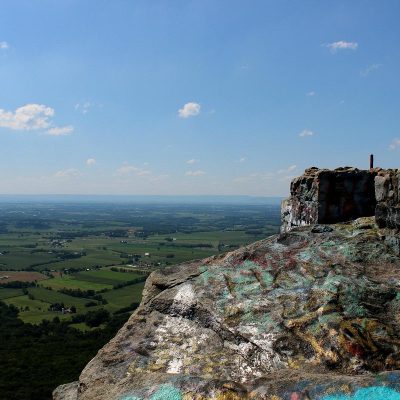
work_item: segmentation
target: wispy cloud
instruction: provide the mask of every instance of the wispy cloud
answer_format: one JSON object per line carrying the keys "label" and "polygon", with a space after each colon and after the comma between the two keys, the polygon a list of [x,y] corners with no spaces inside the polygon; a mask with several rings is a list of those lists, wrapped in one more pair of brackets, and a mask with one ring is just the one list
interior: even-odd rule
{"label": "wispy cloud", "polygon": [[119,175],[125,175],[132,174],[138,176],[147,176],[151,175],[151,171],[149,170],[134,166],[134,165],[125,164],[116,170]]}
{"label": "wispy cloud", "polygon": [[290,165],[289,167],[278,170],[273,172],[269,171],[265,172],[254,172],[246,176],[241,176],[234,178],[234,182],[241,183],[251,182],[254,184],[258,181],[283,181],[290,180],[294,178],[293,172],[297,169],[297,165]]}
{"label": "wispy cloud", "polygon": [[182,108],[178,110],[179,117],[183,118],[187,118],[192,117],[199,115],[201,110],[201,105],[198,103],[194,102],[190,102],[185,104]]}
{"label": "wispy cloud", "polygon": [[86,160],[86,165],[91,166],[95,165],[96,164],[96,160],[94,158],[90,158]]}
{"label": "wispy cloud", "polygon": [[389,146],[389,149],[392,150],[397,150],[395,149],[400,148],[400,140],[399,138],[395,138]]}
{"label": "wispy cloud", "polygon": [[65,179],[79,176],[80,175],[80,171],[74,168],[70,168],[68,169],[57,171],[54,175],[54,177],[60,179]]}
{"label": "wispy cloud", "polygon": [[297,166],[296,165],[292,165],[288,167],[289,168],[279,170],[278,172],[279,174],[291,172],[295,170],[296,170]]}
{"label": "wispy cloud", "polygon": [[276,172],[254,172],[250,174],[245,176],[241,176],[234,178],[234,182],[249,182],[257,180],[269,180],[276,176]]}
{"label": "wispy cloud", "polygon": [[186,176],[197,177],[205,175],[205,172],[201,170],[198,170],[194,171],[187,171],[185,174]]}
{"label": "wispy cloud", "polygon": [[194,159],[189,159],[191,160],[186,161],[187,164],[192,165],[198,162],[198,160]]}
{"label": "wispy cloud", "polygon": [[329,48],[332,53],[335,53],[341,50],[357,50],[358,46],[358,43],[356,42],[339,41],[331,43],[324,45],[328,48]]}
{"label": "wispy cloud", "polygon": [[239,159],[239,163],[244,163],[246,161],[246,157],[242,157]]}
{"label": "wispy cloud", "polygon": [[163,181],[169,178],[169,175],[167,174],[162,174],[158,175],[155,175],[150,177],[150,182],[156,183],[162,181]]}
{"label": "wispy cloud", "polygon": [[372,64],[370,65],[360,72],[360,74],[362,77],[366,77],[371,73],[376,70],[382,67],[384,65],[382,64]]}
{"label": "wispy cloud", "polygon": [[315,135],[315,131],[314,133],[313,131],[308,129],[305,129],[299,133],[299,137],[303,138],[308,137],[314,136]]}
{"label": "wispy cloud", "polygon": [[53,136],[58,136],[70,134],[73,130],[72,125],[61,127],[53,126],[52,118],[56,111],[52,108],[42,104],[32,104],[27,104],[18,108],[14,111],[7,111],[3,109],[0,109],[0,128],[6,128],[19,131],[46,130],[46,134]]}
{"label": "wispy cloud", "polygon": [[5,41],[1,41],[0,44],[0,50],[7,50],[9,48],[9,44]]}
{"label": "wispy cloud", "polygon": [[84,101],[86,102],[81,102],[76,104],[74,108],[75,108],[75,110],[79,111],[83,114],[85,114],[89,112],[89,110],[94,104],[88,101]]}
{"label": "wispy cloud", "polygon": [[139,177],[143,183],[144,181],[155,184],[168,179],[169,175],[165,173],[157,174],[153,173],[151,170],[140,167],[134,166],[136,165],[131,165],[126,163],[116,170],[117,175],[124,179],[130,179],[135,177]]}
{"label": "wispy cloud", "polygon": [[73,126],[69,125],[70,126],[58,127],[54,127],[47,130],[46,133],[47,134],[51,136],[63,136],[68,135],[72,133],[74,129]]}
{"label": "wispy cloud", "polygon": [[307,95],[305,96],[312,97],[316,95],[316,92],[315,91],[311,91],[305,94]]}

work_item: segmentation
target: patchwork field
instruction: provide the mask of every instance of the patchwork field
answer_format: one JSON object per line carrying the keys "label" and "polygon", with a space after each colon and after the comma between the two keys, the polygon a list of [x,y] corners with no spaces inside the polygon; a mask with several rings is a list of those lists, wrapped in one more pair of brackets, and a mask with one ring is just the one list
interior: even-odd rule
{"label": "patchwork field", "polygon": [[28,282],[41,281],[49,278],[45,275],[37,272],[27,271],[0,271],[0,283],[4,283],[16,281],[24,282]]}
{"label": "patchwork field", "polygon": [[0,300],[3,300],[8,298],[17,297],[23,295],[23,291],[21,289],[5,288],[0,288]]}
{"label": "patchwork field", "polygon": [[111,315],[133,310],[135,302],[139,304],[146,276],[153,270],[195,259],[200,259],[231,250],[263,238],[278,231],[279,222],[279,207],[271,205],[258,206],[254,205],[162,205],[120,204],[116,206],[109,204],[4,204],[0,210],[0,300],[17,307],[19,317],[25,322],[36,324],[56,318],[70,322],[73,327],[84,330],[93,328],[93,316],[104,311]]}
{"label": "patchwork field", "polygon": [[51,304],[58,303],[63,303],[67,308],[72,306],[76,306],[78,312],[83,311],[86,305],[90,300],[86,298],[81,298],[73,297],[63,293],[52,290],[49,290],[41,287],[28,288],[28,293],[33,296],[34,299]]}
{"label": "patchwork field", "polygon": [[[38,324],[44,319],[51,320],[55,317],[65,320],[71,320],[73,315],[84,314],[90,311],[95,311],[103,308],[112,314],[121,309],[128,307],[133,303],[140,303],[144,282],[126,286],[122,288],[111,290],[102,294],[102,298],[106,299],[106,304],[93,299],[81,297],[73,297],[55,290],[51,290],[41,287],[33,287],[28,289],[26,295],[19,289],[12,289],[0,288],[0,299],[7,304],[12,304],[19,309],[19,316],[24,322]],[[76,314],[64,314],[59,311],[51,311],[50,308],[55,303],[64,304],[65,308],[76,307]],[[84,323],[74,324],[75,327],[88,329],[84,327]]]}
{"label": "patchwork field", "polygon": [[128,307],[131,303],[140,303],[144,285],[145,282],[131,285],[118,289],[113,290],[109,292],[104,293],[103,297],[109,302],[105,307],[107,309],[111,312],[114,312],[124,307]]}
{"label": "patchwork field", "polygon": [[78,280],[93,283],[105,284],[110,285],[117,285],[124,282],[127,282],[136,278],[144,277],[143,275],[132,272],[128,273],[116,272],[109,269],[100,269],[102,270],[85,271],[74,274],[74,278]]}
{"label": "patchwork field", "polygon": [[84,281],[78,279],[74,276],[64,274],[62,277],[58,277],[49,279],[42,283],[41,282],[41,286],[50,288],[54,290],[65,289],[71,289],[90,290],[99,291],[105,289],[112,289],[113,286],[110,284],[100,283],[96,283],[84,280]]}

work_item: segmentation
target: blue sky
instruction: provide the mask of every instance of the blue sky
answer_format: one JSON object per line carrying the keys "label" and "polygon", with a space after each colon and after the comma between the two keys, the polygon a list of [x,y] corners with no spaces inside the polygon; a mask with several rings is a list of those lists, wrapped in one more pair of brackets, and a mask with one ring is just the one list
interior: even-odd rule
{"label": "blue sky", "polygon": [[210,194],[287,195],[291,178],[310,166],[333,167],[349,165],[367,169],[369,153],[374,152],[377,166],[400,167],[400,24],[400,1],[303,1],[267,0],[237,1],[199,0],[195,1],[55,0],[2,0],[0,7],[0,194]]}

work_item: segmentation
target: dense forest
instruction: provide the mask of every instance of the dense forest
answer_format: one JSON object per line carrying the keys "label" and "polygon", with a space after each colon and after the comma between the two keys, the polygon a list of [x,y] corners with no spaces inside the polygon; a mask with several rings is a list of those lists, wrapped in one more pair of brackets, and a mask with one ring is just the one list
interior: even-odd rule
{"label": "dense forest", "polygon": [[58,385],[76,380],[84,367],[97,352],[99,348],[108,342],[128,318],[128,313],[114,315],[103,328],[99,328],[85,333],[69,326],[67,322],[61,322],[57,317],[52,321],[43,320],[39,325],[27,324],[18,319],[18,311],[15,306],[0,302],[0,358],[1,362],[0,385],[1,398],[9,400],[40,400],[51,399],[51,393]]}

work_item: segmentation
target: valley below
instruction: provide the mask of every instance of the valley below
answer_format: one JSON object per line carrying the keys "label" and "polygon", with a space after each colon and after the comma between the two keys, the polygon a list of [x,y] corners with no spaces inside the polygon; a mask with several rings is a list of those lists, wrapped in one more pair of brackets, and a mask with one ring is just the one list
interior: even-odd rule
{"label": "valley below", "polygon": [[159,204],[113,204],[11,203],[2,205],[0,212],[0,295],[1,308],[0,350],[7,368],[0,381],[0,391],[9,399],[51,399],[51,392],[57,385],[76,379],[83,367],[105,343],[109,341],[140,303],[145,280],[152,271],[169,267],[196,259],[201,259],[234,250],[278,232],[280,223],[280,213],[278,204],[261,205]]}

